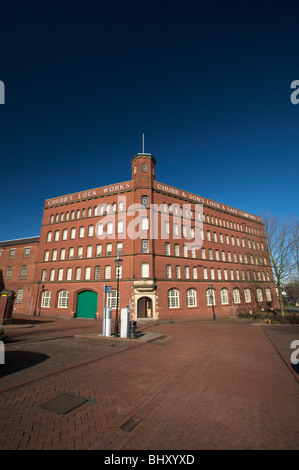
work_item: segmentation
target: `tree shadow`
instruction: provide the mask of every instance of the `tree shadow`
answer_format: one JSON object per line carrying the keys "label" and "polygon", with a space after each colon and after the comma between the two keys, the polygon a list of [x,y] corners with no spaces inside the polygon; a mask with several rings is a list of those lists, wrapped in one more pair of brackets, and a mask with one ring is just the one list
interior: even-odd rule
{"label": "tree shadow", "polygon": [[5,351],[5,364],[0,364],[0,378],[13,373],[32,367],[50,358],[48,355],[37,352],[31,351]]}

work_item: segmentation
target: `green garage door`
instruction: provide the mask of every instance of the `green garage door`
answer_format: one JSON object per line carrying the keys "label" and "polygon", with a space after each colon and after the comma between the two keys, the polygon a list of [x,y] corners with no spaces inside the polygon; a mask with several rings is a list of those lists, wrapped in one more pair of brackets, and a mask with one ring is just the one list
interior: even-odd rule
{"label": "green garage door", "polygon": [[84,291],[78,294],[77,309],[77,317],[80,318],[95,318],[97,310],[97,302],[98,294],[92,291]]}

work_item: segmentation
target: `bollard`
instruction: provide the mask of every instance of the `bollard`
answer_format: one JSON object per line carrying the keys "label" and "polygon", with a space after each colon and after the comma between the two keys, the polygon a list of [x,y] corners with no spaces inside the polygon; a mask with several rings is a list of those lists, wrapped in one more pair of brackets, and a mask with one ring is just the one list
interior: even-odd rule
{"label": "bollard", "polygon": [[130,311],[129,307],[127,307],[121,309],[121,337],[124,338],[128,338],[129,336],[129,325]]}
{"label": "bollard", "polygon": [[111,336],[111,324],[112,312],[112,308],[110,307],[106,307],[105,310],[105,332],[104,336]]}
{"label": "bollard", "polygon": [[135,339],[137,337],[136,333],[136,329],[137,323],[136,321],[130,321],[129,332],[129,336],[131,339]]}

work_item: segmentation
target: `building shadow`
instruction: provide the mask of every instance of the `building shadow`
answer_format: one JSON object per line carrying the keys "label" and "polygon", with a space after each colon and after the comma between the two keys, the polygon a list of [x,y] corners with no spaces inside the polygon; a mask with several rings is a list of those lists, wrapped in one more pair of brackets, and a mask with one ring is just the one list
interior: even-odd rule
{"label": "building shadow", "polygon": [[0,364],[0,378],[8,375],[34,366],[50,358],[48,355],[37,352],[31,351],[23,351],[20,350],[16,351],[5,351],[5,364]]}
{"label": "building shadow", "polygon": [[12,317],[11,325],[27,325],[34,324],[32,325],[48,323],[52,323],[55,321],[53,320],[47,320],[36,318],[28,319],[24,318],[16,318]]}

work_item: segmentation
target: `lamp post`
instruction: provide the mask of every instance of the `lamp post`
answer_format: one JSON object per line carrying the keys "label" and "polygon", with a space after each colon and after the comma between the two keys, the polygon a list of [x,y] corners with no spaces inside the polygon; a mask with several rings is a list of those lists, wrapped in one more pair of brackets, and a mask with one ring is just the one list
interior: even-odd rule
{"label": "lamp post", "polygon": [[36,312],[38,299],[39,295],[39,290],[41,282],[42,281],[38,281],[38,288],[36,298],[34,313],[34,316],[36,316]]}
{"label": "lamp post", "polygon": [[213,312],[213,320],[216,320],[215,312],[214,307],[214,300],[213,289],[213,285],[211,282],[209,285],[211,293],[212,306]]}
{"label": "lamp post", "polygon": [[114,337],[118,337],[118,332],[119,334],[118,327],[118,321],[119,295],[119,270],[122,264],[123,261],[118,255],[117,258],[114,260],[116,268],[117,278],[117,289],[116,308],[116,316],[115,320]]}
{"label": "lamp post", "polygon": [[[45,286],[43,283],[41,290],[41,297],[42,297]],[[39,304],[39,311],[38,315],[40,316],[41,310],[41,304]]]}

